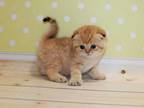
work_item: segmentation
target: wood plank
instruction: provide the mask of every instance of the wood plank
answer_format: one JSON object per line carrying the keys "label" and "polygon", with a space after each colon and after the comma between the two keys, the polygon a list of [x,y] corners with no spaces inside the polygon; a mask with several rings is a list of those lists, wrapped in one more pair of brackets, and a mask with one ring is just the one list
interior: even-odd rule
{"label": "wood plank", "polygon": [[[113,67],[109,68],[106,68],[109,66],[104,65],[106,66],[101,66],[101,70],[103,73],[104,71],[107,77],[107,80],[105,81],[114,82],[119,82],[123,83],[127,82],[138,83],[144,83],[144,80],[142,76],[144,75],[144,72],[140,72],[144,69],[141,65],[142,69],[141,67],[141,70],[139,66],[125,66],[128,68],[125,70],[129,70],[128,73],[129,74],[123,75],[120,74],[120,70],[113,70]],[[21,73],[34,74],[38,73],[37,70],[37,68],[34,62],[27,62],[17,61],[19,62],[15,61],[9,61],[11,62],[5,61],[4,63],[0,61],[0,71],[1,75],[3,73],[9,73],[6,75],[13,75]],[[129,76],[128,80],[124,77]],[[118,68],[122,67],[120,66],[118,67],[116,68]],[[134,68],[132,70],[132,67],[136,67]],[[13,74],[14,73],[16,74]]]}
{"label": "wood plank", "polygon": [[[143,108],[144,106],[144,86],[142,86],[144,82],[143,80],[133,81],[125,81],[117,79],[119,76],[116,72],[114,76],[111,76],[113,73],[110,75],[112,79],[104,81],[97,81],[85,80],[84,84],[80,87],[75,87],[67,86],[67,84],[61,84],[48,81],[40,76],[36,71],[35,64],[32,62],[16,62],[2,61],[4,62],[0,62],[0,104],[3,108],[7,108],[9,107],[13,108],[22,107],[30,108],[35,107],[39,107],[44,108],[49,106],[55,108],[60,107],[60,106],[64,108],[69,106],[78,108],[80,107],[84,107],[92,108],[96,107],[101,108],[109,108],[107,107],[114,108]],[[142,76],[144,74],[142,73],[138,73]]]}
{"label": "wood plank", "polygon": [[126,82],[109,81],[85,81],[81,87],[75,87],[67,86],[67,84],[62,84],[49,81],[45,78],[45,79],[41,76],[37,74],[34,74],[30,72],[24,73],[25,72],[16,71],[10,72],[12,71],[3,71],[1,76],[0,74],[0,85],[14,85],[18,84],[22,86],[27,86],[44,87],[60,88],[65,89],[73,89],[90,90],[97,90],[110,91],[114,91],[131,92],[144,92],[144,86],[142,86],[144,83],[144,82],[132,82],[124,81]]}
{"label": "wood plank", "polygon": [[114,105],[98,104],[88,104],[72,103],[68,103],[52,101],[51,102],[49,101],[43,101],[29,100],[25,100],[9,99],[0,99],[0,106],[3,108],[142,108],[144,107],[132,106],[126,106]]}
{"label": "wood plank", "polygon": [[43,88],[27,87],[23,87],[17,86],[19,87],[13,86],[0,86],[0,98],[9,98],[26,99],[33,100],[50,101],[68,102],[71,103],[79,103],[96,104],[107,104],[127,106],[131,106],[144,107],[144,93],[137,93],[119,92],[114,92],[98,91],[85,91],[77,90],[63,89]]}
{"label": "wood plank", "polygon": [[9,72],[13,71],[20,72],[27,72],[27,73],[31,71],[36,71],[36,67],[35,63],[31,62],[11,62],[13,61],[9,62],[1,62],[0,60],[0,70],[1,72],[5,71],[9,71]]}

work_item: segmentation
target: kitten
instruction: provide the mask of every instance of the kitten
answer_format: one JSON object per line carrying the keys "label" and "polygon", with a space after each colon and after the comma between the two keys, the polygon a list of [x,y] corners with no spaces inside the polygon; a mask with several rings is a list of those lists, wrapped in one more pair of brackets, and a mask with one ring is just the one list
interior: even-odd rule
{"label": "kitten", "polygon": [[49,80],[62,83],[67,82],[67,80],[66,76],[70,74],[70,80],[68,81],[68,85],[75,86],[80,86],[82,83],[82,74],[87,72],[93,80],[104,80],[106,76],[102,73],[98,72],[97,67],[98,64],[102,58],[106,50],[106,44],[107,40],[106,33],[102,28],[92,25],[86,25],[81,27],[76,30],[70,38],[67,37],[63,38],[55,38],[58,32],[58,25],[55,19],[49,18],[51,17],[47,17],[43,19],[43,22],[48,23],[50,24],[50,28],[48,32],[44,35],[40,42],[37,55],[37,59],[39,68],[41,73],[47,75]]}

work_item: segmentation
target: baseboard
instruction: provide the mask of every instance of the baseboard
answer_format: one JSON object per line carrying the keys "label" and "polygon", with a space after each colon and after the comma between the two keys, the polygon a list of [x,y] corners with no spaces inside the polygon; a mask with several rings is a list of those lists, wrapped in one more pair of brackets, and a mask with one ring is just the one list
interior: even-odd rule
{"label": "baseboard", "polygon": [[[36,59],[36,55],[32,53],[0,53],[0,60],[15,60],[30,61],[35,61]],[[133,64],[144,65],[144,58],[103,58],[101,62],[103,64]]]}
{"label": "baseboard", "polygon": [[0,60],[16,60],[29,61],[35,61],[36,59],[36,55],[31,53],[7,53],[3,52],[5,53],[0,53]]}

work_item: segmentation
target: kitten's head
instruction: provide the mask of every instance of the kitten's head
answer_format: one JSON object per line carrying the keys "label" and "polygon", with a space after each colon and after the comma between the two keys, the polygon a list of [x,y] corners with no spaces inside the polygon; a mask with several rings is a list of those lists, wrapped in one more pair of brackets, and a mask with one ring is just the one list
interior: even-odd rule
{"label": "kitten's head", "polygon": [[88,56],[97,55],[97,56],[101,55],[105,52],[107,39],[106,34],[106,32],[102,29],[99,27],[92,25],[85,25],[87,26],[83,26],[76,30],[72,36],[73,42],[73,48],[75,49],[76,53],[77,53],[83,56]]}

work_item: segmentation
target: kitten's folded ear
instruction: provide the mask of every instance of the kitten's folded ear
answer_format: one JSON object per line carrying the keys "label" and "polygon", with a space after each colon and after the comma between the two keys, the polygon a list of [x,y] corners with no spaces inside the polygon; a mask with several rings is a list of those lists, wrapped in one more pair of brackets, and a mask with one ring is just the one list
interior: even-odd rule
{"label": "kitten's folded ear", "polygon": [[76,35],[78,32],[76,30],[71,37],[73,39]]}
{"label": "kitten's folded ear", "polygon": [[99,28],[98,32],[104,37],[106,37],[106,31],[100,28]]}

